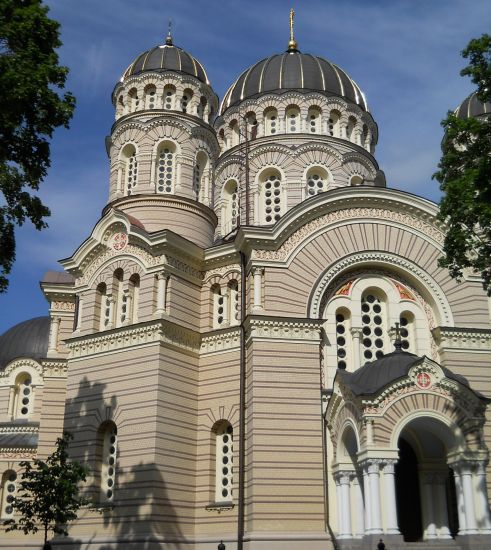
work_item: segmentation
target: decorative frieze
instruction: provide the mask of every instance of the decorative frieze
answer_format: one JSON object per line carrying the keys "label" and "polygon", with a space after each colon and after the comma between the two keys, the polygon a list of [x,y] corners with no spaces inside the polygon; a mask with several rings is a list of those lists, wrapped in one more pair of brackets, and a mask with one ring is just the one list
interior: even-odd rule
{"label": "decorative frieze", "polygon": [[12,460],[16,461],[25,460],[34,460],[37,456],[37,449],[28,450],[21,448],[5,448],[0,450],[0,460]]}
{"label": "decorative frieze", "polygon": [[238,348],[240,344],[240,327],[234,327],[233,329],[229,329],[224,331],[216,332],[213,334],[203,336],[201,341],[200,352],[203,354],[207,354],[225,351]]}
{"label": "decorative frieze", "polygon": [[440,352],[447,350],[458,351],[482,351],[491,352],[491,330],[487,329],[477,330],[479,329],[471,329],[452,327],[437,327],[432,332],[435,339],[439,347]]}
{"label": "decorative frieze", "polygon": [[302,341],[321,342],[323,320],[307,320],[303,321],[289,318],[263,318],[251,316],[246,322],[247,336],[248,341],[252,339],[256,340],[260,339],[271,340]]}

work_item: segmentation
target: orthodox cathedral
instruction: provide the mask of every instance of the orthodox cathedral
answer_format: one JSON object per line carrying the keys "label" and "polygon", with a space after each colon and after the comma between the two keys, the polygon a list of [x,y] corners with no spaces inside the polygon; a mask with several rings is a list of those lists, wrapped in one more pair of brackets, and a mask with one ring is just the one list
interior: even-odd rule
{"label": "orthodox cathedral", "polygon": [[[137,56],[124,72],[112,95],[116,119],[105,142],[110,164],[109,197],[100,219],[72,256],[61,261],[62,272],[47,272],[40,286],[49,304],[49,315],[22,322],[0,336],[0,513],[3,520],[16,516],[11,504],[21,479],[20,461],[47,457],[63,430],[73,433],[70,455],[91,467],[86,490],[98,509],[82,509],[67,538],[56,538],[53,548],[89,550],[243,550],[289,550],[374,549],[381,538],[390,550],[491,548],[491,521],[488,498],[491,427],[486,410],[491,397],[491,310],[479,278],[469,272],[459,284],[438,263],[446,230],[436,218],[437,206],[426,199],[388,187],[375,157],[378,129],[361,88],[339,67],[325,58],[299,51],[292,26],[287,51],[259,60],[234,81],[220,103],[200,62],[167,37],[165,42]],[[1,532],[0,548],[40,548],[40,537]],[[491,109],[472,95],[456,110],[459,117],[486,116]]]}

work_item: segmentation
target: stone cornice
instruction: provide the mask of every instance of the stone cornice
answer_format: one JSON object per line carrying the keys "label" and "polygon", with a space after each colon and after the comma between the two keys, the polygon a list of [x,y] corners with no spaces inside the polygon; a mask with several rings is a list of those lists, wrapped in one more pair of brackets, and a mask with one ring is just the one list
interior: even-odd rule
{"label": "stone cornice", "polygon": [[253,315],[247,317],[245,321],[245,326],[247,334],[247,342],[260,339],[264,340],[299,341],[305,342],[307,341],[321,343],[323,320],[282,317],[274,317]]}
{"label": "stone cornice", "polygon": [[202,355],[226,351],[234,349],[239,349],[240,343],[240,326],[234,326],[224,330],[210,332],[203,335],[201,341],[200,351]]}
{"label": "stone cornice", "polygon": [[44,360],[41,362],[43,371],[43,378],[60,379],[66,379],[68,372],[67,359],[54,360]]}
{"label": "stone cornice", "polygon": [[447,350],[460,351],[478,351],[491,352],[491,329],[479,329],[452,327],[436,327],[432,332],[439,348],[440,352]]}
{"label": "stone cornice", "polygon": [[122,327],[103,332],[71,338],[65,341],[70,353],[69,358],[70,360],[122,350],[130,349],[144,345],[156,343],[176,347],[191,354],[198,354],[200,345],[200,335],[196,332],[178,325],[165,319],[159,319],[143,323],[127,327]]}

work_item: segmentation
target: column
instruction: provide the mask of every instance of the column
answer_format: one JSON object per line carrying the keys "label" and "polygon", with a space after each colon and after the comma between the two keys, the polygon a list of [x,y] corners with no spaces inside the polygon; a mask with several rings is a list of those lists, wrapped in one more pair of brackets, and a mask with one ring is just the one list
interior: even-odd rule
{"label": "column", "polygon": [[452,464],[451,466],[454,472],[454,477],[456,488],[457,505],[459,524],[459,535],[466,534],[467,529],[465,513],[464,506],[463,490],[461,474],[460,473],[460,469],[457,464]]}
{"label": "column", "polygon": [[362,490],[359,477],[357,473],[353,472],[351,476],[352,497],[353,499],[355,510],[354,526],[353,530],[355,538],[362,538],[365,532],[365,523],[364,519],[365,511],[363,491]]}
{"label": "column", "polygon": [[434,509],[435,519],[438,530],[438,539],[450,539],[451,535],[449,527],[446,488],[446,483],[448,476],[448,472],[436,472],[434,476]]}
{"label": "column", "polygon": [[166,301],[167,289],[168,275],[164,272],[162,272],[157,275],[157,301],[155,314],[158,316],[162,316],[166,311]]}
{"label": "column", "polygon": [[351,331],[353,347],[353,366],[352,370],[355,370],[361,367],[360,350],[360,341],[362,333],[362,329],[353,327],[352,326]]}
{"label": "column", "polygon": [[461,474],[464,505],[466,521],[466,534],[474,534],[478,533],[475,511],[473,488],[473,480],[472,463],[463,463],[461,467]]}
{"label": "column", "polygon": [[263,310],[262,301],[262,279],[264,272],[264,268],[260,267],[252,267],[253,279],[253,310]]}
{"label": "column", "polygon": [[335,476],[337,491],[338,525],[338,539],[352,538],[351,527],[351,514],[350,491],[350,472],[340,471]]}
{"label": "column", "polygon": [[483,460],[477,463],[476,470],[476,481],[477,487],[476,494],[479,505],[479,511],[481,524],[482,526],[480,530],[481,534],[491,534],[491,516],[488,501],[488,495],[486,479],[486,464]]}
{"label": "column", "polygon": [[51,325],[50,329],[49,340],[48,353],[55,353],[57,352],[60,321],[60,317],[53,317],[51,320]]}
{"label": "column", "polygon": [[379,534],[383,532],[382,526],[381,515],[380,488],[379,474],[380,470],[380,460],[373,460],[369,462],[368,473],[370,489],[371,503],[371,525],[369,531],[372,534]]}
{"label": "column", "polygon": [[77,331],[81,330],[81,326],[83,313],[83,298],[81,294],[78,296],[77,309],[77,315],[75,329]]}
{"label": "column", "polygon": [[383,476],[385,503],[386,518],[385,519],[386,534],[401,534],[398,527],[397,514],[396,494],[395,479],[395,469],[396,459],[392,460],[386,460],[383,469]]}
{"label": "column", "polygon": [[434,503],[433,501],[434,497],[433,480],[434,476],[433,472],[421,472],[422,482],[423,503],[424,517],[424,524],[423,526],[425,535],[425,539],[430,540],[438,538],[436,528],[434,513]]}
{"label": "column", "polygon": [[368,472],[368,463],[365,461],[362,465],[363,477],[364,492],[365,514],[364,518],[365,528],[365,532],[369,533],[371,528],[372,522],[371,515],[371,496],[369,479]]}

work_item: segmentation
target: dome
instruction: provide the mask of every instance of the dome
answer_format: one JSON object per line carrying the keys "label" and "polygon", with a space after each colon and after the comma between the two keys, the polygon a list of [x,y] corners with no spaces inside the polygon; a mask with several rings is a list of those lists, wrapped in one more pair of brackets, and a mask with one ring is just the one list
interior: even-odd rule
{"label": "dome", "polygon": [[140,74],[144,72],[151,71],[163,72],[164,71],[173,71],[194,76],[202,82],[210,85],[206,72],[200,62],[183,49],[173,45],[172,36],[167,36],[165,44],[157,46],[141,54],[131,63],[122,76],[122,80],[131,76]]}
{"label": "dome", "polygon": [[50,326],[50,316],[44,316],[35,318],[19,323],[8,330],[0,336],[0,368],[3,369],[11,361],[17,358],[26,357],[36,359],[45,358],[47,354],[48,349]]}
{"label": "dome", "polygon": [[227,91],[221,106],[221,115],[228,108],[248,98],[252,98],[268,92],[280,93],[289,90],[296,90],[317,91],[329,96],[339,96],[360,106],[363,110],[368,111],[368,107],[363,93],[356,83],[339,67],[321,57],[302,53],[295,49],[263,59],[243,72]]}
{"label": "dome", "polygon": [[484,103],[478,99],[477,92],[474,92],[465,99],[461,104],[455,111],[455,113],[458,118],[465,119],[471,117],[478,117],[484,115],[491,114],[491,103],[489,102]]}

